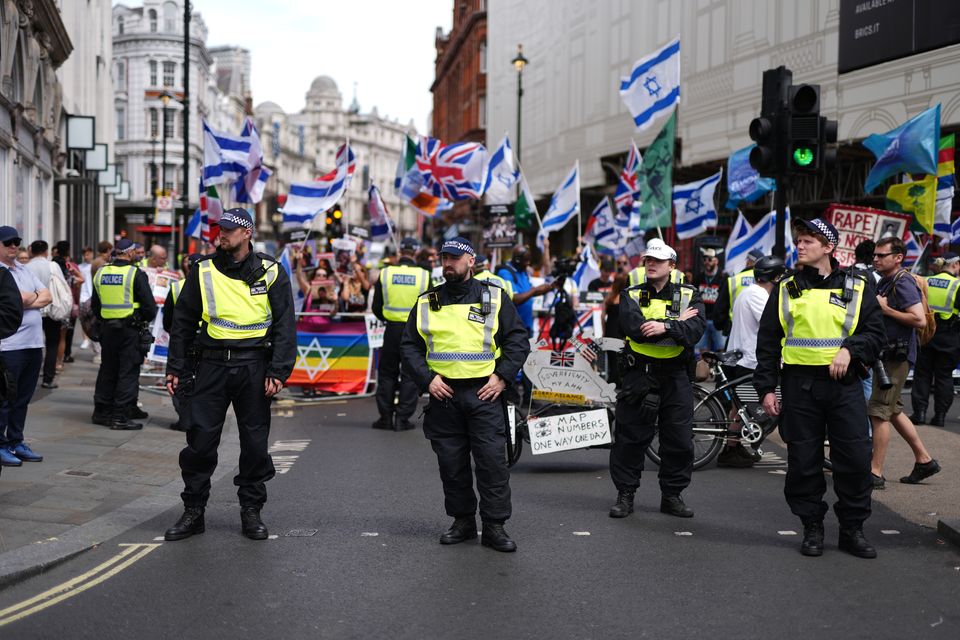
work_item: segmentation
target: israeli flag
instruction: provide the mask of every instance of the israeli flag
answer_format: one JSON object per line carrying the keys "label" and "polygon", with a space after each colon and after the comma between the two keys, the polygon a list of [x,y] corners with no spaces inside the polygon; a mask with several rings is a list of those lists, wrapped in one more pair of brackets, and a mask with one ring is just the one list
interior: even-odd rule
{"label": "israeli flag", "polygon": [[542,220],[541,227],[537,237],[538,248],[543,249],[543,241],[549,233],[563,228],[569,221],[577,216],[580,210],[579,164],[577,160],[572,170],[554,193],[551,199],[549,207]]}
{"label": "israeli flag", "polygon": [[348,154],[338,153],[336,169],[313,182],[307,183],[291,183],[287,200],[283,208],[283,230],[311,226],[316,215],[330,208],[340,200],[349,185],[352,153],[348,147]]}
{"label": "israeli flag", "polygon": [[677,238],[682,240],[694,237],[702,233],[708,228],[717,226],[718,218],[714,200],[715,190],[722,177],[722,169],[717,174],[703,180],[674,187],[673,192],[673,202],[676,213],[676,228]]}
{"label": "israeli flag", "polygon": [[579,292],[584,291],[588,288],[589,283],[600,276],[600,269],[598,264],[589,244],[585,244],[581,249],[579,257],[579,264],[573,275],[573,279]]}
{"label": "israeli flag", "polygon": [[952,222],[950,229],[950,233],[949,244],[960,244],[960,218],[958,218]]}
{"label": "israeli flag", "polygon": [[[738,213],[738,217],[730,234],[725,251],[726,258],[725,269],[728,273],[738,273],[746,267],[747,254],[753,249],[760,249],[766,255],[772,254],[776,241],[776,211],[771,211],[762,218],[755,226],[751,226],[742,213]],[[787,208],[785,226],[786,263],[788,267],[796,263],[796,250],[792,240],[789,208]]]}
{"label": "israeli flag", "polygon": [[590,215],[585,232],[585,238],[590,239],[594,242],[598,251],[606,255],[615,255],[621,244],[621,235],[618,230],[608,198],[604,196]]}
{"label": "israeli flag", "polygon": [[519,178],[519,174],[514,165],[514,158],[508,137],[505,135],[500,144],[489,158],[489,163],[485,191],[487,204],[507,204],[514,201],[513,188]]}
{"label": "israeli flag", "polygon": [[202,180],[205,185],[213,185],[236,181],[243,177],[250,169],[251,141],[249,137],[241,136],[235,136],[212,129],[204,119],[203,123],[204,145],[204,159]]}
{"label": "israeli flag", "polygon": [[622,78],[620,86],[620,95],[631,114],[638,131],[648,128],[662,114],[668,114],[680,99],[680,42],[679,36],[663,48],[643,58],[635,63],[630,75]]}

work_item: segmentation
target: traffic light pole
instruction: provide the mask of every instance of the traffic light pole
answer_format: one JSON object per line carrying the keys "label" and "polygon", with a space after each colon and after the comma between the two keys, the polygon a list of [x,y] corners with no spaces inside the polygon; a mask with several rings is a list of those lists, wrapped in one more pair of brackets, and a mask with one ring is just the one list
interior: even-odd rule
{"label": "traffic light pole", "polygon": [[786,255],[785,237],[786,229],[786,214],[787,200],[789,185],[789,177],[784,174],[776,178],[776,189],[774,192],[774,198],[776,213],[775,224],[775,245],[773,251],[774,255],[786,260]]}

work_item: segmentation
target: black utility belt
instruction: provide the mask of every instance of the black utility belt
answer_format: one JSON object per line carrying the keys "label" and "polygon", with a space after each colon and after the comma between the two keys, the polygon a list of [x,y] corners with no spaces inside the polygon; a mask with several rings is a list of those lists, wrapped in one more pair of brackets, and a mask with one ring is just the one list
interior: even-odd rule
{"label": "black utility belt", "polygon": [[619,369],[622,371],[639,371],[647,373],[670,372],[687,369],[687,359],[682,357],[675,357],[667,359],[652,359],[648,357],[640,355],[630,350],[620,352],[618,360]]}
{"label": "black utility belt", "polygon": [[133,328],[139,329],[141,322],[130,317],[131,318],[125,318],[101,319],[101,327],[104,328],[114,329]]}
{"label": "black utility belt", "polygon": [[200,359],[221,362],[260,360],[266,360],[270,359],[271,355],[270,351],[266,349],[205,349],[200,352]]}
{"label": "black utility belt", "polygon": [[489,376],[484,377],[457,379],[452,379],[442,376],[443,381],[452,387],[460,387],[481,386],[485,384],[489,381]]}

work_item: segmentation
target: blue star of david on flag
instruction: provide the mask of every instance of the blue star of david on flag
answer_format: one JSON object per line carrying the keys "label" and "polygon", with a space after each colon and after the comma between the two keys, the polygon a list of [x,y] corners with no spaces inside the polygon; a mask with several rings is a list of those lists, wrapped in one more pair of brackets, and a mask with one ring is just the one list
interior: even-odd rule
{"label": "blue star of david on flag", "polygon": [[680,100],[680,43],[678,37],[660,49],[639,60],[633,65],[630,74],[621,78],[619,92],[633,119],[638,130],[647,129],[660,115],[668,115]]}
{"label": "blue star of david on flag", "polygon": [[644,82],[644,86],[648,92],[649,96],[659,98],[662,88],[657,80],[656,76],[648,76]]}
{"label": "blue star of david on flag", "polygon": [[674,187],[672,196],[676,214],[675,226],[678,239],[685,239],[693,237],[705,231],[709,228],[717,226],[718,218],[714,201],[716,188],[722,176],[722,170],[712,176],[700,181]]}

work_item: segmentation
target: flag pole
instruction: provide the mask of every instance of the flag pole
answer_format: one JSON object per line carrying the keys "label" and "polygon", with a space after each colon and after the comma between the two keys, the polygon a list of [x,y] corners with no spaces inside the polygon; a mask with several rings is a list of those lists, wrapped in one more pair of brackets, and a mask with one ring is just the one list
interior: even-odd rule
{"label": "flag pole", "polygon": [[577,229],[577,243],[580,244],[582,239],[582,221],[581,216],[580,191],[579,158],[575,162],[577,178],[576,182],[577,210],[577,218],[578,222]]}

